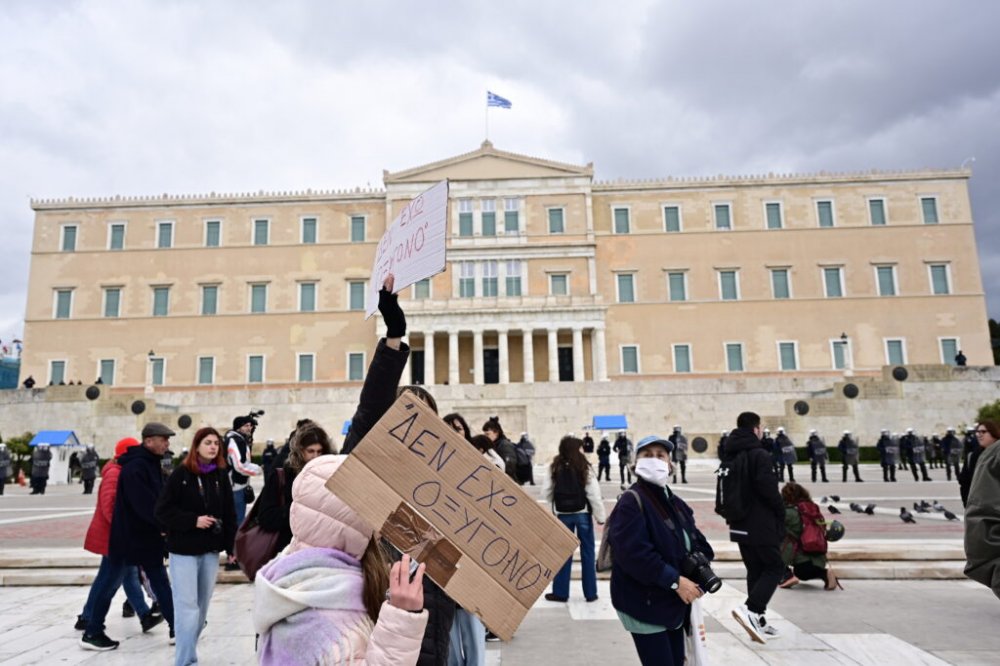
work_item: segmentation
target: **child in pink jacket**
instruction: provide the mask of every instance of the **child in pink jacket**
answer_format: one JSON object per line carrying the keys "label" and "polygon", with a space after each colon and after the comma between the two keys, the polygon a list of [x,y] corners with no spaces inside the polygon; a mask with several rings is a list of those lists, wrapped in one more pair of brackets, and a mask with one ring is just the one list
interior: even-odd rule
{"label": "child in pink jacket", "polygon": [[293,539],[283,553],[262,568],[255,579],[254,626],[260,637],[259,659],[261,664],[302,665],[355,664],[404,666],[416,664],[429,614],[423,608],[422,579],[425,565],[421,564],[410,582],[408,555],[389,568],[374,538],[374,530],[361,517],[324,486],[346,457],[325,454],[309,462],[294,480],[290,516]]}

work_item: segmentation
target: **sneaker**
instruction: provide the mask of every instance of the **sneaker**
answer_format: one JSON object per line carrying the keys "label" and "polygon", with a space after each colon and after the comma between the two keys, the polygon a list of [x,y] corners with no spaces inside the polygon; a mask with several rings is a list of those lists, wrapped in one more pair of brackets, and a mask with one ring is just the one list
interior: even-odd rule
{"label": "sneaker", "polygon": [[120,643],[112,640],[103,632],[95,635],[84,634],[79,641],[79,645],[84,649],[98,651],[108,651],[116,649]]}
{"label": "sneaker", "polygon": [[168,640],[168,644],[170,645],[174,645],[176,644],[175,633],[173,628],[170,628],[169,633]]}
{"label": "sneaker", "polygon": [[122,618],[129,618],[134,617],[136,613],[134,609],[127,600],[123,602],[122,613]]}
{"label": "sneaker", "polygon": [[564,603],[568,601],[568,598],[555,595],[554,593],[546,593],[544,598],[548,601]]}
{"label": "sneaker", "polygon": [[87,627],[88,621],[84,619],[82,615],[78,615],[76,622],[73,628],[78,631],[85,631]]}
{"label": "sneaker", "polygon": [[737,622],[746,630],[752,640],[762,644],[766,643],[766,638],[760,625],[760,616],[749,611],[746,605],[742,605],[732,611],[732,615]]}
{"label": "sneaker", "polygon": [[154,615],[152,612],[148,613],[139,620],[142,628],[142,632],[146,633],[165,620],[162,615]]}
{"label": "sneaker", "polygon": [[150,613],[154,615],[162,615],[158,602],[154,601],[150,608]]}
{"label": "sneaker", "polygon": [[501,639],[495,634],[487,629],[486,638],[486,642],[499,642]]}
{"label": "sneaker", "polygon": [[773,625],[768,624],[764,615],[759,615],[759,619],[762,631],[768,639],[780,637],[780,631]]}

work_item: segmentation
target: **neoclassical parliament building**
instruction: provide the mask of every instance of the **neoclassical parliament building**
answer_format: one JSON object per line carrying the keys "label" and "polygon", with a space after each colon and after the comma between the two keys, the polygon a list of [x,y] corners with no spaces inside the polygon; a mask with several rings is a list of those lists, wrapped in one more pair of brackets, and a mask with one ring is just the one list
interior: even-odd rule
{"label": "neoclassical parliament building", "polygon": [[960,349],[972,365],[991,364],[986,312],[968,193],[969,170],[650,178],[642,181],[595,181],[593,165],[568,164],[502,151],[486,141],[474,152],[384,175],[384,189],[37,200],[21,376],[33,375],[39,385],[96,381],[120,389],[180,391],[354,385],[363,380],[382,322],[363,315],[374,250],[387,225],[412,197],[444,178],[450,181],[447,271],[401,292],[412,353],[405,381],[429,385],[608,382],[696,377],[859,375],[906,364],[952,364]]}

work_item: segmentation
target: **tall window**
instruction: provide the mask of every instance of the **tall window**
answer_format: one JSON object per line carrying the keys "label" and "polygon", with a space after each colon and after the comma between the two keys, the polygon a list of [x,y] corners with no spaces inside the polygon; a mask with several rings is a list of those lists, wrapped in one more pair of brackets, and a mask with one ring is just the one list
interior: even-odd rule
{"label": "tall window", "polygon": [[670,301],[687,301],[686,273],[682,271],[668,272],[668,296]]}
{"label": "tall window", "polygon": [[473,236],[473,203],[471,199],[460,199],[458,202],[459,216],[459,236],[464,237],[469,237]]}
{"label": "tall window", "polygon": [[161,249],[171,248],[173,245],[173,222],[169,221],[162,221],[157,223],[157,247]]}
{"label": "tall window", "polygon": [[316,282],[303,282],[299,284],[299,312],[314,312],[316,309]]}
{"label": "tall window", "polygon": [[726,353],[727,371],[732,372],[744,372],[743,347],[742,343],[726,343],[725,346]]}
{"label": "tall window", "polygon": [[114,223],[109,226],[109,250],[123,250],[124,248],[126,227],[124,223]]}
{"label": "tall window", "polygon": [[413,298],[417,300],[429,299],[431,296],[431,282],[429,278],[425,278],[420,280],[414,284],[413,293]]}
{"label": "tall window", "polygon": [[209,385],[214,384],[215,366],[215,358],[210,356],[206,357],[198,357],[198,384],[203,385]]}
{"label": "tall window", "polygon": [[218,302],[218,285],[202,285],[201,315],[213,315],[217,314]]}
{"label": "tall window", "polygon": [[782,212],[781,204],[778,202],[769,202],[765,204],[766,222],[767,229],[781,229],[783,225]]}
{"label": "tall window", "polygon": [[621,346],[621,370],[623,374],[639,374],[639,353],[638,346],[630,345]]}
{"label": "tall window", "polygon": [[563,296],[568,295],[569,291],[568,280],[568,274],[562,273],[551,273],[549,277],[550,294],[554,296]]}
{"label": "tall window", "polygon": [[[317,218],[313,217],[305,217],[301,219],[301,240],[302,244],[317,244]],[[353,224],[352,226],[352,237],[353,235]]]}
{"label": "tall window", "polygon": [[719,203],[713,205],[715,222],[715,228],[718,230],[729,230],[732,228],[731,217],[731,206],[727,203]]}
{"label": "tall window", "polygon": [[868,200],[869,205],[870,223],[874,226],[883,226],[887,224],[887,220],[885,200],[881,198],[873,198]]}
{"label": "tall window", "polygon": [[789,270],[786,268],[776,268],[771,270],[771,282],[773,299],[790,299],[790,291]]}
{"label": "tall window", "polygon": [[675,344],[673,347],[673,353],[674,371],[678,373],[688,373],[692,371],[691,354],[690,344]]}
{"label": "tall window", "polygon": [[668,205],[663,207],[664,223],[664,228],[666,232],[681,232],[681,227],[680,210],[679,206],[673,205]]}
{"label": "tall window", "polygon": [[496,201],[493,199],[485,199],[481,201],[481,210],[482,208],[481,220],[482,236],[496,236]]}
{"label": "tall window", "polygon": [[842,267],[825,267],[823,270],[825,289],[825,294],[827,298],[838,298],[843,297],[844,293],[843,282],[843,271]]}
{"label": "tall window", "polygon": [[876,272],[878,287],[878,292],[880,296],[893,296],[897,295],[896,279],[895,272],[895,266],[889,265],[887,266],[876,266]]}
{"label": "tall window", "polygon": [[314,355],[310,353],[308,354],[303,353],[298,355],[297,366],[298,364],[297,372],[298,382],[310,382],[314,381],[314,364],[315,359]]}
{"label": "tall window", "polygon": [[49,382],[54,385],[57,385],[61,383],[65,383],[65,377],[66,361],[62,360],[51,360],[49,366]]}
{"label": "tall window", "polygon": [[630,210],[627,208],[613,208],[613,229],[615,234],[626,234],[630,233]]}
{"label": "tall window", "polygon": [[348,283],[349,293],[349,309],[353,311],[365,309],[365,281],[351,281]]}
{"label": "tall window", "polygon": [[104,317],[109,318],[116,318],[120,316],[121,288],[117,287],[104,288]]}
{"label": "tall window", "polygon": [[150,359],[150,375],[151,385],[156,386],[161,386],[164,384],[165,370],[165,360],[162,358],[154,357]]}
{"label": "tall window", "polygon": [[250,313],[267,313],[267,284],[250,284]]}
{"label": "tall window", "polygon": [[797,352],[797,342],[778,342],[779,362],[779,369],[785,371],[797,370],[798,365]]}
{"label": "tall window", "polygon": [[949,268],[948,264],[930,264],[929,267],[932,291],[933,295],[946,295],[951,293],[950,284]]}
{"label": "tall window", "polygon": [[551,208],[547,210],[548,218],[549,234],[561,234],[565,232],[564,208]]}
{"label": "tall window", "polygon": [[719,274],[720,296],[721,300],[730,301],[739,299],[738,271],[734,270],[720,270]]}
{"label": "tall window", "polygon": [[352,352],[348,354],[348,381],[361,381],[364,379],[365,355],[363,352]]}
{"label": "tall window", "polygon": [[487,297],[496,297],[498,294],[498,262],[490,260],[482,262],[482,296]]}
{"label": "tall window", "polygon": [[617,287],[617,302],[622,303],[635,303],[635,297],[634,280],[635,276],[631,273],[620,273],[616,275]]}
{"label": "tall window", "polygon": [[219,247],[221,244],[221,220],[207,220],[205,223],[205,247]]}
{"label": "tall window", "polygon": [[520,229],[519,215],[520,199],[516,198],[506,198],[504,201],[504,226],[505,234],[510,235],[515,235],[519,233]]}
{"label": "tall window", "polygon": [[953,366],[957,365],[955,358],[959,351],[959,342],[957,338],[940,338],[940,345],[942,363]]}
{"label": "tall window", "polygon": [[904,365],[906,361],[905,339],[885,339],[886,359],[888,365]]}
{"label": "tall window", "polygon": [[269,219],[255,219],[253,223],[253,245],[268,245],[269,241]]}
{"label": "tall window", "polygon": [[102,383],[109,386],[114,384],[115,380],[115,369],[116,364],[114,359],[103,359],[99,361],[99,377]]}
{"label": "tall window", "polygon": [[938,217],[937,198],[936,197],[921,197],[921,203],[922,215],[924,224],[936,224],[940,221]]}
{"label": "tall window", "polygon": [[74,225],[62,225],[61,251],[66,252],[73,252],[76,250],[78,226]]}
{"label": "tall window", "polygon": [[366,240],[366,216],[351,216],[351,242],[360,243]]}
{"label": "tall window", "polygon": [[471,298],[475,297],[475,263],[470,261],[466,261],[460,263],[459,286],[459,297],[464,298]]}
{"label": "tall window", "polygon": [[169,313],[169,300],[170,288],[166,286],[153,287],[153,305],[152,316],[167,316]]}
{"label": "tall window", "polygon": [[839,370],[846,369],[847,365],[848,349],[848,343],[842,340],[831,340],[831,347],[833,359],[833,368]]}
{"label": "tall window", "polygon": [[825,201],[817,201],[816,204],[817,217],[819,227],[824,228],[834,227],[834,221],[833,202],[827,200]]}
{"label": "tall window", "polygon": [[248,383],[263,383],[265,370],[265,360],[263,355],[248,355],[247,374],[247,379]]}
{"label": "tall window", "polygon": [[54,318],[59,319],[69,319],[72,314],[72,307],[73,289],[57,289],[54,294]]}
{"label": "tall window", "polygon": [[505,281],[505,295],[509,297],[514,296],[522,296],[521,260],[507,260],[505,267],[506,276]]}

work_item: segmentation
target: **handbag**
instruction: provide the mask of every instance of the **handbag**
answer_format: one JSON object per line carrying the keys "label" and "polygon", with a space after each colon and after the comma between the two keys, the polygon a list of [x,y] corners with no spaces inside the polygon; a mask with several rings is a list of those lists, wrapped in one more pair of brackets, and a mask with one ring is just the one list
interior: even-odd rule
{"label": "handbag", "polygon": [[245,503],[249,505],[253,503],[255,498],[255,493],[252,487],[248,483],[243,490],[243,498]]}
{"label": "handbag", "polygon": [[[607,519],[595,565],[597,572],[605,572],[611,570],[613,565],[613,558],[609,535],[609,530],[615,511],[613,508],[611,513]],[[642,514],[644,511],[641,499],[635,490],[629,489],[625,492],[632,494],[635,498]]]}
{"label": "handbag", "polygon": [[[238,566],[252,583],[257,572],[277,555],[280,536],[280,532],[273,532],[265,530],[259,525],[258,516],[258,505],[254,504],[243,523],[239,528],[236,535],[234,548]],[[278,468],[276,472],[278,481],[278,498],[279,506],[283,507],[285,503],[284,487],[285,483],[284,468]]]}

